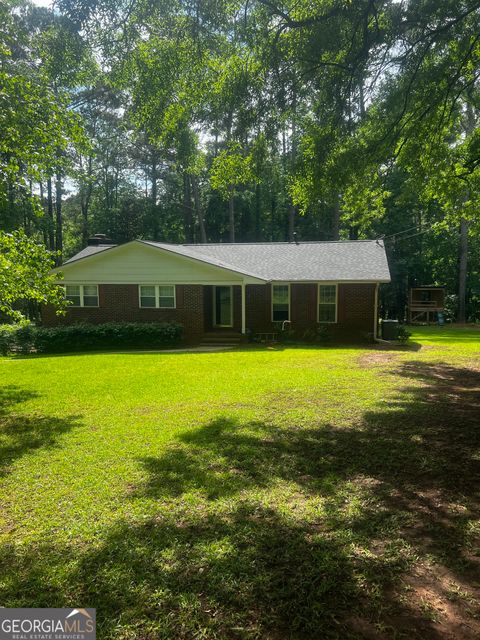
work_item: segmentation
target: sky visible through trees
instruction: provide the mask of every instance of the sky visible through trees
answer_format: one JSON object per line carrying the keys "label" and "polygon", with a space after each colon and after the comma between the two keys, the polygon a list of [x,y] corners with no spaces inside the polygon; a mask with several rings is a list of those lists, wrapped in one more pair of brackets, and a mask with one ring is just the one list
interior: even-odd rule
{"label": "sky visible through trees", "polygon": [[46,1],[29,4],[23,0],[0,0],[0,129],[0,230],[23,230],[26,235],[67,257],[82,247],[92,233],[104,233],[119,243],[140,237],[169,242],[230,242],[313,240],[361,239],[385,236],[394,281],[383,293],[384,312],[402,316],[408,286],[415,284],[447,285],[451,312],[461,321],[478,319],[480,294],[479,185],[480,140],[478,126],[479,115],[480,1],[420,0],[248,0],[58,0],[53,10]]}

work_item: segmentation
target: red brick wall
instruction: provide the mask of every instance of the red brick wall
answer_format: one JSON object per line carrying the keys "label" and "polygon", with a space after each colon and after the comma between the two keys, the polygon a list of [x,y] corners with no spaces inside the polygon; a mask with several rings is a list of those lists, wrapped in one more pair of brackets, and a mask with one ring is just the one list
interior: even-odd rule
{"label": "red brick wall", "polygon": [[317,320],[317,296],[318,286],[314,283],[298,283],[296,284],[291,284],[290,291],[290,318],[292,322],[292,329],[300,335],[308,329],[316,326]]}
{"label": "red brick wall", "polygon": [[68,309],[66,316],[57,316],[51,307],[45,307],[42,312],[42,321],[45,326],[53,326],[83,322],[87,322],[97,324],[114,321],[143,322],[154,322],[175,321],[183,324],[185,340],[192,342],[200,339],[204,331],[204,318],[203,287],[199,285],[176,285],[176,309],[147,309],[139,307],[138,286],[131,284],[117,284],[113,285],[99,284],[99,308],[77,307]]}
{"label": "red brick wall", "polygon": [[247,329],[254,331],[272,331],[271,310],[271,285],[246,285],[246,323]]}
{"label": "red brick wall", "polygon": [[[101,323],[112,321],[149,322],[175,321],[183,323],[185,339],[190,342],[199,341],[204,332],[212,329],[212,287],[197,285],[176,285],[176,309],[139,309],[137,285],[126,285],[99,285],[99,308],[69,308],[66,317],[57,317],[51,307],[44,308],[42,315],[44,325],[51,326],[81,322]],[[364,334],[373,332],[375,284],[339,284],[338,289],[338,322],[328,326],[333,336],[341,340],[357,340],[363,338]],[[308,329],[317,327],[317,285],[313,283],[293,283],[291,287],[291,312],[292,328],[300,336]],[[247,285],[246,290],[247,309],[246,314],[246,327],[253,331],[272,331],[271,308],[271,285],[267,285]],[[233,304],[234,330],[241,331],[241,286],[233,286]]]}
{"label": "red brick wall", "polygon": [[204,325],[205,327],[205,331],[211,331],[213,328],[213,286],[203,286],[204,294],[204,313],[205,321]]}
{"label": "red brick wall", "polygon": [[[335,338],[343,340],[355,340],[362,339],[365,333],[373,333],[374,315],[375,284],[353,284],[338,284],[338,315],[336,324],[327,325]],[[314,283],[291,283],[291,318],[293,330],[301,336],[306,329],[317,327],[317,309],[318,285]],[[271,285],[247,285],[247,328],[256,331],[272,331],[271,310]]]}
{"label": "red brick wall", "polygon": [[233,330],[241,332],[241,320],[242,316],[241,305],[241,286],[233,286]]}
{"label": "red brick wall", "polygon": [[375,284],[344,284],[339,286],[338,295],[338,325],[341,330],[346,332],[352,331],[372,333],[374,324]]}

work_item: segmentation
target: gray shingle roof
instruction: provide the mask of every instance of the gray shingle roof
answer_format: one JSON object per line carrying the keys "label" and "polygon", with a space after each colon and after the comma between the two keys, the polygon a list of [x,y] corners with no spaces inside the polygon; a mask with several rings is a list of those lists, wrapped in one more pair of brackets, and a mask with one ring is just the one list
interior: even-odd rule
{"label": "gray shingle roof", "polygon": [[[234,271],[268,281],[361,281],[386,282],[391,281],[385,249],[381,241],[353,241],[282,243],[254,243],[177,245],[146,241],[141,241],[150,245]],[[111,249],[113,245],[88,246],[65,264]]]}
{"label": "gray shingle roof", "polygon": [[64,264],[68,264],[89,256],[97,254],[105,250],[110,249],[118,245],[107,244],[109,245],[103,245],[87,246],[79,252],[64,262]]}

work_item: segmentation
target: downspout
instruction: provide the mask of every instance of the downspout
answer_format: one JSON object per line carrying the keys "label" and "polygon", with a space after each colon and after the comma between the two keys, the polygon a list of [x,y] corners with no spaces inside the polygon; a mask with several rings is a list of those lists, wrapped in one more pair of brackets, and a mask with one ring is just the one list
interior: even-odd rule
{"label": "downspout", "polygon": [[246,335],[246,296],[245,291],[246,287],[244,279],[241,284],[241,331],[242,335]]}
{"label": "downspout", "polygon": [[374,302],[374,326],[373,335],[375,342],[378,338],[378,299],[379,283],[376,283],[375,289]]}

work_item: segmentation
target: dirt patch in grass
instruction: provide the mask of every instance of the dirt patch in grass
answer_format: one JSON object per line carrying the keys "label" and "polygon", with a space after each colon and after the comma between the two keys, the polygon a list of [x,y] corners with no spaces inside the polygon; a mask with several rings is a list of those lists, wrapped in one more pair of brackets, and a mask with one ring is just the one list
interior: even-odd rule
{"label": "dirt patch in grass", "polygon": [[370,640],[387,640],[393,637],[407,640],[477,640],[480,636],[480,590],[472,588],[470,584],[466,585],[456,574],[441,566],[417,565],[412,573],[404,577],[402,584],[391,593],[391,604],[386,606],[381,621],[373,622],[360,616],[353,616],[349,621],[350,628],[362,638]]}
{"label": "dirt patch in grass", "polygon": [[430,566],[418,565],[413,574],[406,577],[402,585],[402,589],[397,592],[397,598],[406,605],[403,616],[394,616],[391,621],[392,625],[399,630],[399,622],[404,630],[409,632],[411,637],[415,637],[414,633],[423,638],[441,638],[447,640],[472,640],[480,638],[480,589],[472,587],[447,568],[437,565]]}
{"label": "dirt patch in grass", "polygon": [[374,350],[376,351],[369,352],[359,357],[358,362],[359,366],[363,368],[381,367],[382,366],[388,365],[398,360],[399,353],[394,351],[388,350]]}
{"label": "dirt patch in grass", "polygon": [[[416,342],[408,342],[405,344],[383,343],[376,343],[368,352],[361,355],[357,361],[360,367],[365,368],[384,366],[396,361],[402,354],[428,350],[438,349],[438,346],[430,345],[422,345]],[[442,349],[447,348],[442,345]]]}
{"label": "dirt patch in grass", "polygon": [[[404,540],[415,549],[416,560],[402,578],[401,583],[386,590],[380,628],[395,630],[397,637],[424,640],[475,640],[480,638],[480,585],[478,581],[480,562],[473,550],[479,539],[470,535],[465,523],[472,522],[479,510],[478,503],[466,500],[467,505],[451,501],[447,492],[435,489],[419,492],[397,491],[386,501],[390,509],[398,513],[409,513],[405,526],[399,532]],[[368,631],[366,637],[379,638],[390,637],[367,625]],[[363,622],[356,619],[357,628],[361,628]]]}

